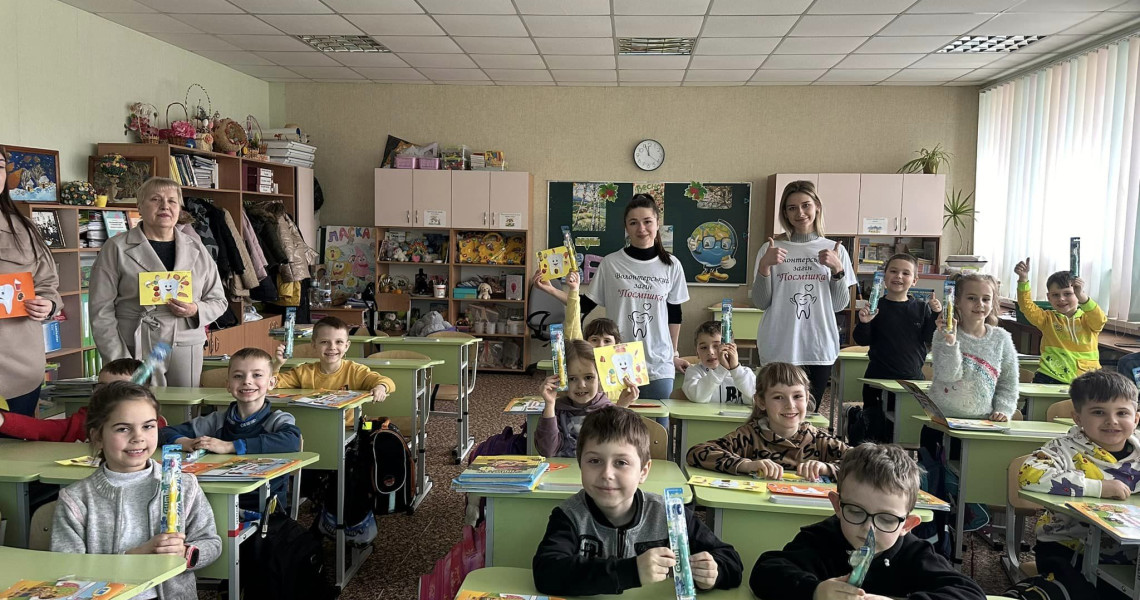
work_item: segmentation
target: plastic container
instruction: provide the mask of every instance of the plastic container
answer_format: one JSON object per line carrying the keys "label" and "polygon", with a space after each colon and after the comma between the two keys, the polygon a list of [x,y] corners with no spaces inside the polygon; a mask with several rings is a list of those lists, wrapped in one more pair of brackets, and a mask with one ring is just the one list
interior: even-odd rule
{"label": "plastic container", "polygon": [[401,169],[415,169],[417,166],[417,158],[410,156],[396,156],[393,164],[394,168]]}
{"label": "plastic container", "polygon": [[421,169],[436,170],[440,169],[441,162],[439,158],[418,158],[416,164],[415,168]]}

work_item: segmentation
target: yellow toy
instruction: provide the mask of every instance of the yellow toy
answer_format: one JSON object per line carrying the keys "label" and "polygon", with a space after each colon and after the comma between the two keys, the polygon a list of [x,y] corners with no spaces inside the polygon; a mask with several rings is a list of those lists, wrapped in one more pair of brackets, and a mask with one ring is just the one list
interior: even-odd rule
{"label": "yellow toy", "polygon": [[460,263],[473,263],[478,261],[481,238],[471,234],[469,237],[461,237],[458,242],[459,260]]}
{"label": "yellow toy", "polygon": [[501,234],[494,232],[489,232],[484,235],[478,250],[479,258],[478,262],[485,264],[497,264],[503,260],[505,245],[503,237]]}
{"label": "yellow toy", "polygon": [[505,255],[505,264],[512,265],[519,265],[523,264],[526,245],[523,236],[512,236],[507,241]]}

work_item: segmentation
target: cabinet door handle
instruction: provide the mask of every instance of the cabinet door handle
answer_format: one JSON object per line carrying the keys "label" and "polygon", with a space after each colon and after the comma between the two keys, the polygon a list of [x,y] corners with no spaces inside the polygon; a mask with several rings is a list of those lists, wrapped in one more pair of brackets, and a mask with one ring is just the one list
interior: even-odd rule
{"label": "cabinet door handle", "polygon": [[496,213],[492,211],[491,214],[491,222],[492,226],[496,226]]}
{"label": "cabinet door handle", "polygon": [[483,214],[483,224],[486,225],[487,225],[488,218],[488,214],[487,211],[484,211]]}
{"label": "cabinet door handle", "polygon": [[407,211],[406,212],[406,222],[410,224],[411,222],[411,211],[409,210]]}
{"label": "cabinet door handle", "polygon": [[903,230],[904,232],[907,231],[907,226],[908,220],[907,222],[907,217],[903,217]]}
{"label": "cabinet door handle", "polygon": [[898,217],[896,217],[892,220],[894,221],[893,230],[893,231],[898,231]]}
{"label": "cabinet door handle", "polygon": [[419,212],[418,210],[414,212],[415,216],[415,223],[418,224],[419,222]]}

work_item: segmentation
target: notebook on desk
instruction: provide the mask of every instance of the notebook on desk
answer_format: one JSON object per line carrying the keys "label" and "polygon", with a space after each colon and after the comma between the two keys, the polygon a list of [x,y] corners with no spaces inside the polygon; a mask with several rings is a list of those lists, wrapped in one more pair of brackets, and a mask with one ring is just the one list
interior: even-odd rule
{"label": "notebook on desk", "polygon": [[1007,425],[988,420],[974,419],[947,418],[934,401],[912,381],[902,380],[896,380],[903,388],[914,396],[931,421],[955,430],[975,431],[1008,432],[1011,428]]}

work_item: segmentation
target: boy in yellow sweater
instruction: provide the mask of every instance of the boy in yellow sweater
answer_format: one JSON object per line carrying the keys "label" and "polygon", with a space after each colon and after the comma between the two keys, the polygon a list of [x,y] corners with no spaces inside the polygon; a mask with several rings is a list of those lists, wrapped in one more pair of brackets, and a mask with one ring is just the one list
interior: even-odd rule
{"label": "boy in yellow sweater", "polygon": [[1033,383],[1069,384],[1078,376],[1086,372],[1099,369],[1098,335],[1108,320],[1103,310],[1083,291],[1084,281],[1066,271],[1054,272],[1047,280],[1048,300],[1053,310],[1043,310],[1033,302],[1028,276],[1031,261],[1028,257],[1014,266],[1018,279],[1018,306],[1029,322],[1042,332],[1040,366],[1033,379]]}
{"label": "boy in yellow sweater", "polygon": [[319,362],[300,365],[290,371],[280,372],[280,368],[285,362],[285,345],[279,345],[273,367],[276,374],[278,388],[292,388],[371,391],[374,401],[384,401],[389,394],[396,390],[393,380],[372,370],[367,366],[344,359],[350,345],[348,324],[338,318],[329,316],[320,320],[314,325],[311,344],[319,354]]}

